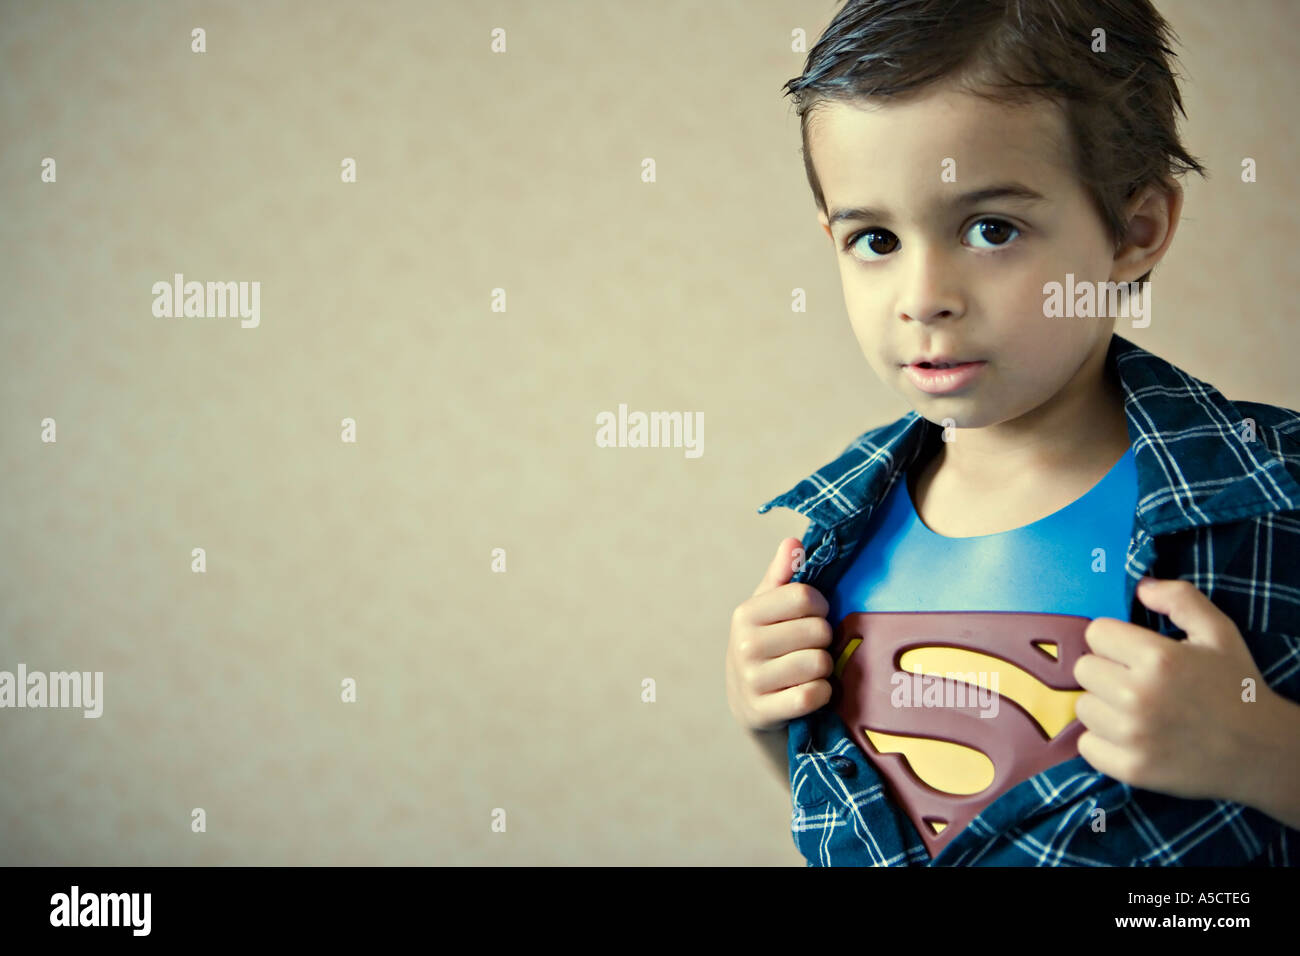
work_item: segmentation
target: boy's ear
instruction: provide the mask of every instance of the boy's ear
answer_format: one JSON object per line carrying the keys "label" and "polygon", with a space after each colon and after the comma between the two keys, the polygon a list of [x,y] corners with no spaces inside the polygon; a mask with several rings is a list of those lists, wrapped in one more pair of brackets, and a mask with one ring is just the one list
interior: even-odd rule
{"label": "boy's ear", "polygon": [[1125,238],[1115,253],[1110,280],[1116,282],[1133,281],[1146,274],[1161,261],[1171,244],[1179,222],[1183,200],[1183,190],[1179,183],[1171,180],[1162,186],[1147,185],[1126,206],[1125,212],[1128,228]]}

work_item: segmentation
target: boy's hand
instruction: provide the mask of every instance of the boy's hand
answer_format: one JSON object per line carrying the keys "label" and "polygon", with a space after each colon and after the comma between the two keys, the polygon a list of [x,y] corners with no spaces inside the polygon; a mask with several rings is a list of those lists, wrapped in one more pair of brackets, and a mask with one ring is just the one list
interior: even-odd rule
{"label": "boy's hand", "polygon": [[[1188,637],[1182,642],[1115,618],[1097,618],[1086,628],[1085,639],[1094,653],[1079,657],[1073,676],[1086,692],[1076,700],[1076,716],[1087,729],[1077,741],[1080,755],[1097,770],[1133,786],[1191,799],[1225,799],[1255,805],[1254,790],[1259,773],[1261,720],[1275,712],[1273,697],[1279,696],[1265,683],[1236,625],[1188,581],[1145,578],[1136,591],[1144,605],[1167,618]],[[1243,701],[1245,678],[1253,679],[1257,702]]]}
{"label": "boy's hand", "polygon": [[832,695],[828,678],[834,666],[826,649],[832,641],[832,629],[826,617],[830,607],[820,591],[808,584],[788,583],[802,556],[800,539],[788,537],[782,541],[773,560],[750,599],[739,605],[733,613],[726,657],[726,682],[728,701],[734,717],[748,730],[774,730],[825,705]]}

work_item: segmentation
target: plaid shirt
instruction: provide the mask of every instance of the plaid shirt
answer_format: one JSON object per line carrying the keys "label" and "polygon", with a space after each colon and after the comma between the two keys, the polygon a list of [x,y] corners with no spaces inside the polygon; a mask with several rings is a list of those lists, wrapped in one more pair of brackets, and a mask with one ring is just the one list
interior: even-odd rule
{"label": "plaid shirt", "polygon": [[[1127,552],[1125,602],[1131,622],[1177,639],[1183,633],[1135,599],[1135,584],[1144,575],[1188,580],[1236,623],[1268,686],[1294,702],[1300,697],[1300,412],[1259,403],[1228,400],[1214,388],[1116,334],[1111,339],[1106,365],[1122,384],[1138,483],[1138,504]],[[1253,808],[1223,800],[1185,799],[1130,786],[1093,769],[1081,755],[1052,767],[1001,794],[932,860],[907,815],[888,798],[881,776],[857,748],[836,712],[828,706],[788,723],[793,840],[810,865],[1292,866],[1300,849],[1300,833]],[[759,508],[788,507],[811,520],[803,539],[805,562],[792,579],[816,586],[828,599],[853,557],[874,508],[942,431],[912,411],[897,421],[861,434],[838,458]],[[1105,811],[1103,833],[1093,829],[1097,808]]]}

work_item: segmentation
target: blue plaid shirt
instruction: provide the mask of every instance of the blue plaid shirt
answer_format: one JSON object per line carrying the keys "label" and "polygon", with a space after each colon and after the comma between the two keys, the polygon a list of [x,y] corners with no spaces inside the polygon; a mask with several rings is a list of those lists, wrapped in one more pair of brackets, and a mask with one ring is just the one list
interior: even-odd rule
{"label": "blue plaid shirt", "polygon": [[[1156,615],[1135,599],[1135,584],[1144,575],[1188,580],[1236,623],[1269,687],[1291,700],[1300,702],[1300,412],[1226,398],[1212,387],[1115,333],[1107,355],[1107,369],[1121,381],[1138,482],[1138,504],[1127,553],[1125,602],[1131,622],[1172,637],[1184,636],[1164,615]],[[1223,800],[1189,800],[1131,786],[1094,770],[1081,755],[1049,768],[997,797],[932,860],[909,818],[889,797],[880,775],[853,742],[838,714],[828,706],[788,724],[793,838],[809,866],[864,865],[1290,866],[1300,848],[1300,833],[1254,808]],[[860,435],[838,458],[757,509],[790,508],[811,520],[803,539],[805,563],[791,580],[812,584],[828,598],[850,562],[875,507],[921,455],[934,449],[942,429],[914,412]],[[1098,808],[1105,810],[1105,832],[1093,830]]]}

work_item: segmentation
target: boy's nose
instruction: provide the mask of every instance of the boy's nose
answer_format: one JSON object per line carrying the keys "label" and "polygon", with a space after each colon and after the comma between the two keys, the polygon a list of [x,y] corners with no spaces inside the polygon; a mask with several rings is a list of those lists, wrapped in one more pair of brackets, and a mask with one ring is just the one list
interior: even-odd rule
{"label": "boy's nose", "polygon": [[939,252],[912,246],[910,260],[901,271],[897,313],[900,319],[930,322],[950,318],[963,313],[957,280],[951,263]]}

